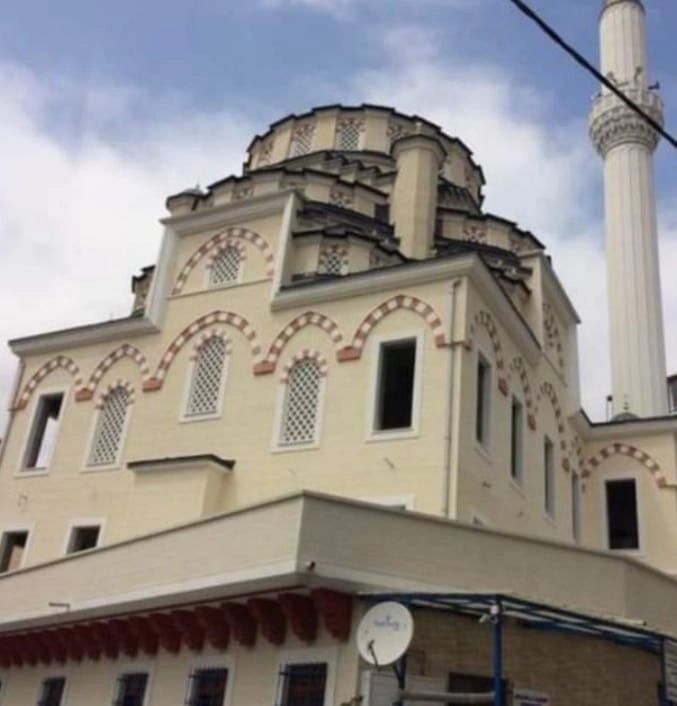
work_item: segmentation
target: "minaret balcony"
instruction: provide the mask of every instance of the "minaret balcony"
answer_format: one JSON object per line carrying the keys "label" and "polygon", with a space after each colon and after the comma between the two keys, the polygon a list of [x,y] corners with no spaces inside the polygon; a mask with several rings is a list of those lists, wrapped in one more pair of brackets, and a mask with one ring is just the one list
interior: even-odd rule
{"label": "minaret balcony", "polygon": [[[637,143],[644,144],[651,152],[656,148],[660,136],[644,119],[627,105],[616,95],[605,90],[597,96],[594,102],[590,117],[590,136],[593,144],[602,157],[619,144]],[[655,91],[642,87],[624,89],[625,95],[659,124],[663,126],[663,103],[661,98]]]}

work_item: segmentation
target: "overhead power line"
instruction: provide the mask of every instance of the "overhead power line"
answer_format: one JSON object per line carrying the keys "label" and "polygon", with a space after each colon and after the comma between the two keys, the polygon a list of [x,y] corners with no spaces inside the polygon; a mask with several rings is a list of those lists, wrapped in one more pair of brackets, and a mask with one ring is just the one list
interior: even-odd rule
{"label": "overhead power line", "polygon": [[609,79],[601,74],[584,56],[568,43],[544,20],[522,0],[508,0],[524,14],[539,26],[539,28],[576,61],[644,120],[672,146],[677,149],[677,140],[661,126],[658,122],[631,99]]}

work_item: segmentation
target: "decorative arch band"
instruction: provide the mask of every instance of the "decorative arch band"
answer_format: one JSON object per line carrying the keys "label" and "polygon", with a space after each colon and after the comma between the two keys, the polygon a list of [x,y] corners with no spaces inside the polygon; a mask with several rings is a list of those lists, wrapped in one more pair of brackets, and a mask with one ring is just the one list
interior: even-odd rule
{"label": "decorative arch band", "polygon": [[582,472],[582,477],[587,478],[606,460],[616,455],[621,455],[631,458],[641,464],[653,477],[658,487],[662,488],[667,486],[667,482],[660,466],[650,454],[635,446],[618,442],[614,442],[600,450],[585,461]]}
{"label": "decorative arch band", "polygon": [[260,251],[266,264],[266,273],[268,277],[272,277],[274,270],[274,254],[268,242],[259,234],[245,228],[230,228],[213,236],[200,246],[188,259],[180,271],[172,290],[172,295],[177,295],[181,293],[191,272],[204,257],[216,254],[221,250],[234,245],[238,240],[250,243]]}
{"label": "decorative arch band", "polygon": [[468,346],[472,346],[473,338],[478,327],[482,327],[486,330],[489,336],[494,354],[497,373],[497,384],[499,389],[504,396],[507,396],[509,392],[509,386],[505,374],[506,369],[502,345],[498,328],[493,318],[489,312],[480,309],[475,315],[470,325]]}
{"label": "decorative arch band", "polygon": [[303,349],[293,355],[289,362],[284,366],[280,381],[283,385],[288,382],[289,374],[294,365],[305,360],[311,360],[317,363],[319,370],[320,376],[326,377],[328,372],[328,362],[321,352],[315,349]]}
{"label": "decorative arch band", "polygon": [[70,373],[74,379],[74,384],[76,388],[82,384],[79,367],[76,364],[70,357],[62,355],[58,355],[43,364],[30,378],[24,386],[18,397],[14,406],[14,410],[18,411],[25,408],[38,385],[49,375],[57,369],[63,369]]}

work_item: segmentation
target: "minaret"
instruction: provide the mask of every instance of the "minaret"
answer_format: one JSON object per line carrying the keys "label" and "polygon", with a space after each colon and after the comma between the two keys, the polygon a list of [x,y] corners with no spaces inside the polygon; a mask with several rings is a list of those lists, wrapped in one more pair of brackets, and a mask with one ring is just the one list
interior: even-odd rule
{"label": "minaret", "polygon": [[[659,137],[651,127],[604,86],[595,101],[590,120],[590,133],[593,144],[604,160],[605,221],[613,407],[614,415],[629,413],[642,417],[663,415],[668,412],[664,338],[659,268],[653,157]],[[600,18],[601,72],[658,123],[663,124],[662,102],[653,88],[648,87],[645,10],[641,0],[604,0]]]}

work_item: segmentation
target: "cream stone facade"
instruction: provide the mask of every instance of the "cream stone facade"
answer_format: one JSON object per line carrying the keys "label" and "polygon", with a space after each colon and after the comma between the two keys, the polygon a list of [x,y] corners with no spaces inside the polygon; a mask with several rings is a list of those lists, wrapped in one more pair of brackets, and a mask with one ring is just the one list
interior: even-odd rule
{"label": "cream stone facade", "polygon": [[[501,704],[501,677],[518,705],[520,688],[541,693],[549,704],[656,704],[664,642],[677,635],[673,605],[677,595],[677,417],[623,414],[606,423],[592,423],[580,408],[576,328],[579,320],[541,241],[517,224],[483,210],[484,174],[466,145],[429,121],[384,107],[336,105],[282,118],[249,145],[243,174],[169,197],[159,260],[133,279],[134,304],[128,318],[10,341],[20,362],[0,459],[0,698],[1,706],[165,705],[380,706],[398,697],[395,677],[360,660],[354,638],[358,620],[379,594],[408,604],[417,625],[409,655],[411,683],[448,691],[457,673],[467,682],[494,675],[492,700]],[[612,14],[622,24],[644,18],[639,0],[614,0],[602,9],[604,47],[614,40]],[[592,654],[607,666],[603,680]]]}

